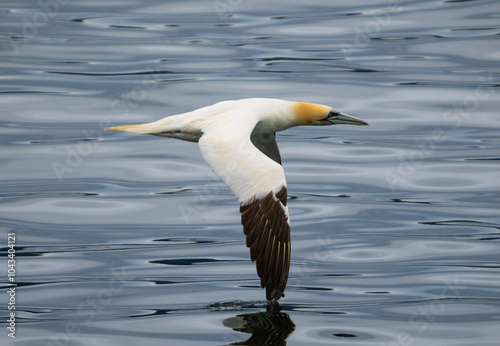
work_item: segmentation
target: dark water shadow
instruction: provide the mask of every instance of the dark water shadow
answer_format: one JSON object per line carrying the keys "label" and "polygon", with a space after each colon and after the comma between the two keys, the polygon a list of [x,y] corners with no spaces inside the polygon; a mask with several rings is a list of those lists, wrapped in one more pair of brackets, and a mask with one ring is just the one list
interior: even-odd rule
{"label": "dark water shadow", "polygon": [[288,314],[281,312],[281,307],[278,302],[267,304],[266,312],[262,312],[238,315],[234,317],[228,318],[223,321],[223,325],[236,331],[246,333],[252,334],[250,338],[244,341],[229,344],[232,345],[286,345],[286,340],[291,333],[295,330],[295,325]]}

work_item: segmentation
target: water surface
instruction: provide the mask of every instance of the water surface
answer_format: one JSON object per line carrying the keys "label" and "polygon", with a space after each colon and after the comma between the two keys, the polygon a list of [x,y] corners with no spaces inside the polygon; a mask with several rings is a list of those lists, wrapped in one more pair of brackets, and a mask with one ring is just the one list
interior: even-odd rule
{"label": "water surface", "polygon": [[[3,1],[0,12],[0,89],[2,254],[6,255],[7,232],[17,235],[17,336],[13,341],[2,327],[1,341],[13,345],[129,345],[163,343],[170,345],[223,345],[251,340],[254,344],[285,337],[287,345],[497,345],[499,334],[499,169],[498,62],[499,8],[496,1],[274,1],[142,1],[66,1],[45,9],[36,1]],[[237,200],[204,162],[195,144],[157,137],[101,132],[105,126],[147,122],[221,101],[249,97],[271,97],[328,104],[370,122],[370,127],[295,128],[277,135],[288,183],[293,243],[291,276],[281,308],[266,312],[265,297],[245,246]],[[8,317],[7,294],[0,295],[2,322]],[[0,269],[4,287],[8,287],[5,257]]]}

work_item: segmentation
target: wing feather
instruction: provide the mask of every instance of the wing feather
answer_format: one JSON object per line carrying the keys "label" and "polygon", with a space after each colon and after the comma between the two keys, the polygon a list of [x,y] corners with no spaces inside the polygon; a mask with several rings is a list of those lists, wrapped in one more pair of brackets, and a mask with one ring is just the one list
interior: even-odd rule
{"label": "wing feather", "polygon": [[[271,192],[263,198],[255,200],[247,205],[242,205],[240,209],[242,216],[242,222],[247,239],[247,244],[250,248],[251,256],[252,261],[256,262],[257,270],[258,274],[261,279],[261,287],[266,288],[266,296],[268,300],[277,300],[282,296],[285,289],[288,278],[290,263],[290,227],[288,219],[287,205],[281,203],[274,192]],[[286,196],[286,186],[279,191]],[[255,228],[253,222],[258,219],[260,220]],[[251,234],[252,241],[248,241]]]}
{"label": "wing feather", "polygon": [[[257,272],[261,280],[261,287],[266,289],[266,296],[268,300],[277,300],[282,297],[287,283],[290,264],[290,227],[287,203],[287,196],[286,183],[283,169],[276,159],[277,146],[273,151],[274,155],[265,154],[255,146],[250,137],[259,120],[250,118],[248,121],[238,120],[238,122],[231,121],[208,124],[201,128],[203,134],[199,141],[200,150],[204,158],[217,175],[226,183],[240,200],[241,219],[246,237],[246,244],[250,249],[250,259],[256,263]],[[275,145],[274,136],[271,142]]]}

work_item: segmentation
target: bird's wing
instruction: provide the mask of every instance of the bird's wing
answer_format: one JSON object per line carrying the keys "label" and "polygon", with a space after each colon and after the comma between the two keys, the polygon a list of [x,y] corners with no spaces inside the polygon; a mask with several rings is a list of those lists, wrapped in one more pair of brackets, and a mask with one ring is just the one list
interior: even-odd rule
{"label": "bird's wing", "polygon": [[281,159],[278,146],[275,137],[275,132],[266,129],[262,129],[257,125],[252,132],[250,138],[252,143],[262,152],[267,156],[276,162],[281,164]]}
{"label": "bird's wing", "polygon": [[246,245],[250,248],[251,260],[256,262],[257,272],[261,280],[261,287],[266,289],[266,298],[269,300],[277,300],[283,295],[288,278],[290,263],[291,248],[290,243],[290,225],[288,221],[287,196],[287,191],[284,185],[278,193],[271,192],[263,198],[252,201],[245,205],[241,204],[240,209],[244,231],[246,238]]}
{"label": "bird's wing", "polygon": [[277,300],[282,296],[286,286],[289,271],[291,250],[290,243],[290,228],[287,201],[286,182],[282,166],[258,149],[252,142],[250,137],[258,122],[250,119],[247,121],[240,118],[238,122],[228,121],[202,127],[203,134],[199,142],[200,150],[204,158],[211,167],[239,198],[240,202],[240,209],[247,247],[250,248],[251,260],[256,262],[258,275],[261,279],[261,287],[266,289],[266,296],[268,300]]}

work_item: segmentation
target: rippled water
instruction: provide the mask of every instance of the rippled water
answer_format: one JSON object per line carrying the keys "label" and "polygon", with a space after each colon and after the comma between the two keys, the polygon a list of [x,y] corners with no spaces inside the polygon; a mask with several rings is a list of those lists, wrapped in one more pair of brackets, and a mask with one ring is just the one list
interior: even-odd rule
{"label": "rippled water", "polygon": [[[499,336],[499,129],[498,64],[499,6],[497,1],[272,1],[66,1],[2,1],[0,13],[0,87],[2,254],[10,231],[17,235],[17,329],[14,341],[2,327],[1,342],[18,345],[222,345],[241,342],[264,344],[285,339],[288,345],[497,345]],[[157,137],[101,132],[103,126],[151,121],[224,100],[248,97],[273,97],[327,104],[371,122],[369,127],[294,128],[278,135],[289,187],[293,245],[291,277],[281,306],[266,312],[265,298],[244,243],[237,200],[205,164],[195,144]],[[7,294],[0,294],[3,327],[8,314]],[[7,282],[7,264],[4,256],[0,280]]]}

